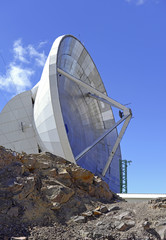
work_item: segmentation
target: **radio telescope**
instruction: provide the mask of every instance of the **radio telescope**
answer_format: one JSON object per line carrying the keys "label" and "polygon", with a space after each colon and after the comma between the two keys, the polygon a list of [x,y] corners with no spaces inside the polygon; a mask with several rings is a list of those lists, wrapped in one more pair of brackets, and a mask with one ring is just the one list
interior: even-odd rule
{"label": "radio telescope", "polygon": [[[91,57],[81,42],[73,36],[69,35],[65,35],[57,38],[53,44],[42,73],[41,80],[30,90],[17,95],[8,102],[0,114],[0,145],[4,146],[18,152],[35,153],[46,151],[62,157],[73,163],[77,164],[103,178],[114,192],[119,192],[120,187],[119,174],[119,159],[121,159],[120,142],[131,118],[132,114],[130,109],[107,96],[106,90],[96,67]],[[121,110],[120,114],[121,118],[116,123],[113,115],[112,106]],[[123,122],[123,125],[118,135],[117,126]]]}

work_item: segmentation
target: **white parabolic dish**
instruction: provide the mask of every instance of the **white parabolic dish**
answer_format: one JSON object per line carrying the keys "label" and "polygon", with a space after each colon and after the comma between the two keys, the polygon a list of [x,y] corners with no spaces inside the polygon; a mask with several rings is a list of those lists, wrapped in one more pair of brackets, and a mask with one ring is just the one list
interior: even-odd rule
{"label": "white parabolic dish", "polygon": [[[131,111],[124,106],[109,98],[107,94],[101,78],[93,61],[82,43],[74,37],[70,35],[66,35],[57,38],[52,47],[42,73],[41,79],[33,89],[22,93],[16,96],[5,106],[0,115],[0,124],[1,136],[0,144],[19,152],[24,151],[28,153],[36,153],[39,151],[48,151],[56,155],[60,156],[89,170],[98,175],[103,177],[113,191],[118,192],[120,188],[119,175],[119,159],[121,159],[121,155],[119,143],[131,117]],[[124,129],[119,135],[119,141],[116,127],[119,123],[116,125],[111,107],[112,105],[123,110],[123,116],[120,122],[124,121]],[[5,124],[4,118],[8,119]]]}

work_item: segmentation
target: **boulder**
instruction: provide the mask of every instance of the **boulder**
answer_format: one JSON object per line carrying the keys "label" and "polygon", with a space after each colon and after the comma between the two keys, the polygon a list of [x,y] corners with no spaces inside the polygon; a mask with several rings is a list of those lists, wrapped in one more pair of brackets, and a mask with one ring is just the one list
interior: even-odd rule
{"label": "boulder", "polygon": [[82,184],[92,184],[93,182],[94,174],[87,170],[81,168],[77,166],[75,166],[70,169],[70,170],[68,169],[69,172],[72,177],[72,178],[76,183],[81,185]]}
{"label": "boulder", "polygon": [[94,210],[92,211],[94,216],[99,216],[103,214],[101,212],[97,210]]}
{"label": "boulder", "polygon": [[125,222],[121,222],[117,227],[116,226],[117,230],[122,231],[126,231],[135,226],[135,221],[127,221]]}
{"label": "boulder", "polygon": [[131,212],[130,211],[126,211],[124,212],[123,212],[116,216],[116,219],[120,220],[124,219],[129,220],[127,219],[131,219]]}
{"label": "boulder", "polygon": [[110,206],[108,209],[109,213],[111,211],[116,211],[120,210],[120,207],[118,206]]}
{"label": "boulder", "polygon": [[84,212],[83,211],[82,216],[88,217],[92,217],[93,216],[93,212],[91,211],[87,211],[89,212]]}
{"label": "boulder", "polygon": [[73,218],[73,221],[77,223],[85,223],[86,221],[86,217],[84,216],[77,216]]}
{"label": "boulder", "polygon": [[61,204],[66,202],[71,198],[74,193],[74,190],[70,188],[66,187],[62,185],[51,185],[47,186],[41,189],[41,190],[43,194],[48,200],[52,202],[56,202]]}
{"label": "boulder", "polygon": [[118,228],[116,229],[120,231],[124,231],[128,230],[128,227],[126,223],[125,222],[121,222],[116,228]]}
{"label": "boulder", "polygon": [[103,213],[107,213],[108,211],[108,210],[107,206],[102,205],[100,208],[100,212]]}

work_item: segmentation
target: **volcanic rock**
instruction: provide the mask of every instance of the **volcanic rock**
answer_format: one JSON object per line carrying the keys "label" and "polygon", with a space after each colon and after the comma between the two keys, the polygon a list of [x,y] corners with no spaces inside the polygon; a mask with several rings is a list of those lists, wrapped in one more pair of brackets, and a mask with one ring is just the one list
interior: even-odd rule
{"label": "volcanic rock", "polygon": [[92,173],[80,167],[50,153],[28,154],[24,153],[20,154],[0,146],[0,240],[18,239],[39,240],[63,240],[69,239],[76,240],[92,240],[96,239],[107,240],[109,239],[114,240],[145,240],[166,239],[166,198],[161,198],[147,202],[135,203],[129,203],[124,201],[111,191],[106,183]]}
{"label": "volcanic rock", "polygon": [[[18,226],[23,224],[26,225],[45,225],[57,220],[63,222],[71,219],[75,215],[89,210],[89,207],[97,205],[99,201],[109,202],[115,197],[109,189],[108,185],[92,173],[80,167],[50,153],[30,154],[29,155],[25,153],[20,154],[0,146],[0,222],[1,222],[0,239],[5,238],[5,234],[11,238],[15,231],[13,225]],[[79,216],[74,222],[80,222],[85,220],[85,216]]]}

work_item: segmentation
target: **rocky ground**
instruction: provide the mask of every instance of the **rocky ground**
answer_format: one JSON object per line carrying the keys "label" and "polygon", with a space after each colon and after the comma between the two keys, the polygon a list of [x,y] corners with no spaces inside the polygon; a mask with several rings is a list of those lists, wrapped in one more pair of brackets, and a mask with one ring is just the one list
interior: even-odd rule
{"label": "rocky ground", "polygon": [[154,239],[166,239],[166,199],[159,199],[151,201],[147,203],[128,203],[118,198],[118,196],[110,191],[108,185],[98,177],[94,176],[92,173],[77,166],[59,157],[53,155],[49,153],[33,154],[28,155],[24,153],[19,154],[7,149],[0,147],[0,239],[11,239],[15,240],[20,239],[42,240],[83,239],[106,239],[143,239],[147,240]]}
{"label": "rocky ground", "polygon": [[124,202],[114,203],[102,206],[101,208],[106,211],[98,215],[92,215],[93,211],[89,211],[85,214],[86,213],[81,214],[82,216],[77,217],[73,217],[70,221],[61,225],[55,223],[51,226],[47,227],[37,227],[32,230],[29,239],[70,239],[87,239],[85,240],[96,239],[109,240],[118,239],[122,240],[133,239],[141,240],[160,239],[166,239],[166,213],[164,209],[158,208],[153,208],[155,204],[151,203],[140,203],[134,204]]}

